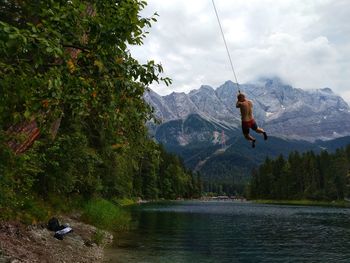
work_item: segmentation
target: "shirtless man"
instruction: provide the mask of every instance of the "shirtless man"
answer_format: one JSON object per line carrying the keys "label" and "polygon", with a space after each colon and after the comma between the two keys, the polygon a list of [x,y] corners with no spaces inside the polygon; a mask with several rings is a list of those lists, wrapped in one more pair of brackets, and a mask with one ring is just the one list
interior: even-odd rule
{"label": "shirtless man", "polygon": [[252,142],[252,147],[255,148],[255,143],[256,139],[249,134],[249,130],[250,128],[256,132],[264,135],[264,141],[268,138],[266,133],[262,128],[258,127],[254,119],[253,114],[253,106],[252,101],[246,99],[244,94],[240,93],[237,95],[237,99],[236,108],[240,109],[242,121],[242,130],[245,138],[250,141]]}

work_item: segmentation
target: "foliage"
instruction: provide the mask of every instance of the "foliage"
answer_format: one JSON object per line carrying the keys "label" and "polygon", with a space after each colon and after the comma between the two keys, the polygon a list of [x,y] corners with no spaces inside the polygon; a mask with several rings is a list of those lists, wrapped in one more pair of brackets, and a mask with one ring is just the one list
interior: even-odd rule
{"label": "foliage", "polygon": [[252,175],[252,179],[249,186],[249,196],[253,199],[293,200],[299,200],[303,199],[314,200],[342,200],[350,196],[350,145],[343,149],[338,149],[333,155],[325,151],[316,156],[313,152],[307,152],[301,155],[297,152],[291,153],[286,161],[282,155],[274,160],[266,159],[264,163],[260,166],[258,170],[253,171]]}
{"label": "foliage", "polygon": [[35,174],[40,172],[40,168],[36,167],[36,153],[32,151],[28,152],[27,154],[15,157],[12,151],[5,147],[0,148],[0,217],[8,218],[11,217],[17,217],[25,213],[30,210],[35,214],[39,214],[32,209],[32,205],[35,201],[32,195],[32,188],[35,181]]}
{"label": "foliage", "polygon": [[119,207],[108,201],[103,199],[93,199],[88,202],[83,209],[82,219],[85,221],[102,229],[114,231],[118,231],[127,230],[130,224],[131,218],[128,212],[124,211]]}
{"label": "foliage", "polygon": [[202,183],[199,175],[195,175],[190,171],[185,169],[184,165],[180,159],[176,155],[172,154],[166,152],[161,145],[160,150],[161,156],[160,154],[159,173],[158,171],[159,179],[158,178],[159,197],[167,199],[174,199],[178,197],[188,197],[186,198],[195,197],[200,197],[202,190]]}
{"label": "foliage", "polygon": [[[198,190],[193,191],[192,176],[175,157],[162,166],[162,158],[166,155],[157,144],[148,138],[145,122],[152,118],[152,110],[143,99],[143,95],[152,82],[163,82],[170,85],[170,79],[162,77],[163,67],[151,60],[142,65],[132,57],[128,49],[128,45],[141,45],[157,15],[147,18],[141,17],[139,13],[146,5],[146,1],[130,0],[83,1],[81,0],[61,1],[43,0],[45,1],[0,1],[0,145],[0,207],[3,212],[0,217],[12,217],[28,203],[37,200],[43,200],[54,207],[60,202],[55,199],[61,197],[62,203],[68,195],[87,199],[98,196],[109,199],[138,197],[150,199],[166,196],[171,197],[198,195]],[[30,150],[21,155],[15,155],[8,146],[8,142],[16,135],[8,132],[10,126],[36,120],[40,130],[40,139],[36,141]],[[160,172],[167,166],[167,182],[175,186],[167,186],[168,195],[160,190],[163,176]],[[104,206],[104,202],[96,204]]]}
{"label": "foliage", "polygon": [[93,234],[91,239],[94,243],[98,245],[98,246],[102,244],[104,239],[105,239],[105,232],[99,229],[98,228],[94,234]]}
{"label": "foliage", "polygon": [[118,198],[114,198],[110,201],[117,205],[122,207],[126,207],[129,206],[134,205],[136,204],[136,200],[135,199],[125,198],[120,199]]}

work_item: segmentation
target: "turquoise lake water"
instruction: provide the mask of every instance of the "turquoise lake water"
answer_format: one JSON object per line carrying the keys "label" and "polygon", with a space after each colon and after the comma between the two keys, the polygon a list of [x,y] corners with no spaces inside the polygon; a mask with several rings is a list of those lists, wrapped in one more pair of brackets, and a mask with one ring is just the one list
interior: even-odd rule
{"label": "turquoise lake water", "polygon": [[314,207],[286,206],[254,204],[245,202],[214,202],[185,201],[179,202],[152,204],[146,204],[132,210],[135,226],[133,230],[118,237],[113,247],[106,250],[107,262],[124,263],[205,263],[252,262],[350,262],[350,209]]}

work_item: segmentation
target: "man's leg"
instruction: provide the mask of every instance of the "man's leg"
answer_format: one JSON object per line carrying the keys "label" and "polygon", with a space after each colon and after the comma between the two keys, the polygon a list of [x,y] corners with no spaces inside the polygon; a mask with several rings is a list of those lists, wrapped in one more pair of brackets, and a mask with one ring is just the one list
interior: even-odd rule
{"label": "man's leg", "polygon": [[247,140],[252,142],[252,147],[255,148],[255,141],[257,140],[248,133],[244,133],[244,136]]}
{"label": "man's leg", "polygon": [[254,137],[250,136],[249,132],[250,130],[249,126],[245,125],[242,121],[242,131],[244,136],[247,140],[252,142],[252,147],[255,148],[255,141],[256,141]]}
{"label": "man's leg", "polygon": [[263,134],[264,138],[264,140],[267,140],[268,137],[266,133],[262,128],[259,127],[255,129],[255,133],[256,132],[260,134]]}

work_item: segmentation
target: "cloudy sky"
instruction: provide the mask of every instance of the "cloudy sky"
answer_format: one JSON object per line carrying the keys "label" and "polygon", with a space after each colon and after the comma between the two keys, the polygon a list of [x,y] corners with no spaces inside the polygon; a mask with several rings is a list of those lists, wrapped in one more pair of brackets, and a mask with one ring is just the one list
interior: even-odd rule
{"label": "cloudy sky", "polygon": [[[215,0],[216,5],[239,83],[246,83],[267,76],[278,76],[287,83],[295,87],[305,89],[312,89],[328,87],[341,96],[349,103],[350,99],[350,1],[344,0]],[[159,13],[158,22],[154,24],[143,46],[137,47],[131,47],[131,53],[142,62],[152,59],[162,64],[166,75],[173,79],[173,83],[170,88],[163,85],[151,87],[158,93],[164,95],[173,92],[188,91],[199,88],[203,83],[217,88],[227,80],[234,80],[226,51],[214,11],[212,0],[148,0],[148,5],[141,16],[150,16],[155,12]]]}

